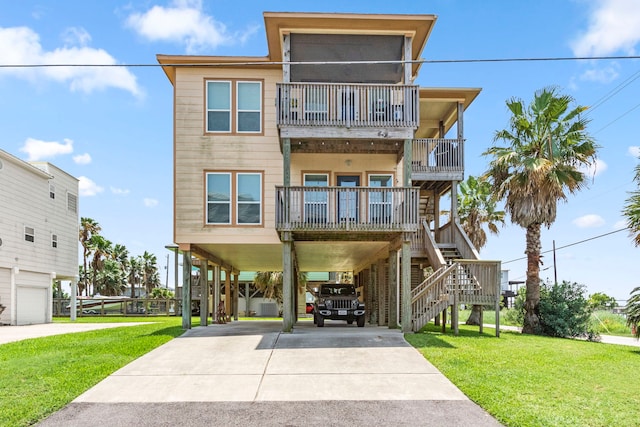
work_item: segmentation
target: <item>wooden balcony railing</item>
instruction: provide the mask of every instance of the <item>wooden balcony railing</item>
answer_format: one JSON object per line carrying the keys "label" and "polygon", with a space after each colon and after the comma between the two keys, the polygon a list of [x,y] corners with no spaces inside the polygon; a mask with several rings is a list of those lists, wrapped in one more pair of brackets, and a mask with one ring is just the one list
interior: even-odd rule
{"label": "wooden balcony railing", "polygon": [[456,172],[464,172],[464,140],[458,139],[415,139],[413,142],[412,173],[419,173]]}
{"label": "wooden balcony railing", "polygon": [[418,210],[419,189],[411,187],[392,187],[384,188],[362,187],[318,187],[293,186],[289,187],[276,187],[276,230],[281,231],[352,231],[375,232],[413,232],[417,230],[419,221]]}
{"label": "wooden balcony railing", "polygon": [[380,127],[417,128],[419,119],[419,105],[418,86],[408,85],[378,84],[290,83],[278,83],[276,103],[277,111],[277,124],[281,126],[335,126],[351,128],[366,127]]}

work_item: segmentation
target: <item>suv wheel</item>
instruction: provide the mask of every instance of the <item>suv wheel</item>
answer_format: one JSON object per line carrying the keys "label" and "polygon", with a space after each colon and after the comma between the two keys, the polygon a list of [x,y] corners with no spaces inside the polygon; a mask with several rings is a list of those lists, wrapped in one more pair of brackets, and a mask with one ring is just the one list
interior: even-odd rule
{"label": "suv wheel", "polygon": [[320,316],[318,316],[317,319],[317,327],[323,327],[324,325],[324,317]]}
{"label": "suv wheel", "polygon": [[365,317],[364,315],[357,317],[357,326],[360,327],[364,327],[365,325]]}

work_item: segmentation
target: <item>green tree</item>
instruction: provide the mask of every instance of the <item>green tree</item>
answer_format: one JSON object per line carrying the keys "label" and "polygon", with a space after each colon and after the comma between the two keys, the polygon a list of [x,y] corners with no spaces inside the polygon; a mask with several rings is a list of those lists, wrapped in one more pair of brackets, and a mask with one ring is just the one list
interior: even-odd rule
{"label": "green tree", "polygon": [[142,283],[144,271],[141,257],[137,256],[138,257],[130,257],[129,262],[129,269],[128,276],[127,280],[130,287],[130,297],[135,299],[135,287]]}
{"label": "green tree", "polygon": [[636,339],[640,339],[640,287],[637,287],[632,290],[631,294],[631,298],[627,302],[625,312],[627,320],[627,325],[631,327]]}
{"label": "green tree", "polygon": [[91,253],[90,239],[95,235],[98,235],[101,230],[100,225],[93,219],[86,217],[82,217],[81,219],[79,231],[79,240],[83,248],[83,274],[80,276],[82,280],[78,284],[78,294],[82,295],[83,290],[88,297],[89,294],[87,278],[87,274],[88,270],[87,265],[87,261]]}
{"label": "green tree", "polygon": [[[463,229],[470,239],[475,248],[479,251],[486,244],[487,238],[485,227],[492,233],[497,235],[499,233],[498,224],[504,225],[505,212],[496,208],[497,203],[493,197],[491,184],[485,180],[479,179],[473,176],[469,176],[466,181],[462,182],[459,186],[458,197],[458,206],[459,220]],[[482,306],[478,305],[474,305],[466,324],[471,325],[479,325],[480,323]]]}
{"label": "green tree", "polygon": [[93,293],[96,289],[97,279],[98,272],[102,269],[104,262],[104,258],[111,256],[112,248],[112,244],[110,241],[99,235],[96,234],[91,236],[88,242],[88,245],[93,254],[93,257],[91,263],[91,270]]}
{"label": "green tree", "polygon": [[112,259],[105,259],[103,263],[102,267],[96,276],[96,292],[104,296],[117,296],[122,294],[126,285],[125,275],[119,263]]}
{"label": "green tree", "polygon": [[592,310],[609,310],[613,309],[616,305],[616,301],[614,297],[609,296],[603,293],[595,293],[590,295],[588,301],[589,301],[589,305]]}
{"label": "green tree", "polygon": [[540,322],[541,332],[545,335],[556,337],[586,337],[594,340],[598,334],[590,330],[589,323],[592,311],[589,306],[589,302],[585,296],[585,285],[564,281],[560,283],[546,283],[542,285],[540,305]]}
{"label": "green tree", "polygon": [[[279,304],[283,304],[283,279],[282,272],[259,272],[256,273],[254,281],[257,289],[262,292],[265,298],[276,300]],[[297,277],[299,291],[306,292],[307,274],[305,273],[298,272]]]}
{"label": "green tree", "polygon": [[146,290],[147,294],[149,294],[153,288],[160,286],[160,279],[158,270],[157,259],[155,255],[145,251],[142,256],[143,284]]}
{"label": "green tree", "polygon": [[[587,178],[580,168],[592,165],[596,159],[597,145],[587,131],[588,120],[580,115],[587,107],[579,106],[571,108],[574,98],[558,93],[557,88],[545,88],[536,92],[533,100],[527,107],[521,99],[513,98],[506,102],[511,115],[508,129],[497,131],[494,137],[494,145],[483,154],[492,158],[485,176],[492,182],[492,190],[498,200],[505,200],[505,208],[512,222],[526,229],[526,244],[527,268],[525,313],[523,333],[540,333],[539,317],[541,248],[540,235],[542,225],[551,226],[555,220],[558,200],[566,201],[568,193],[573,194],[587,185]],[[505,142],[505,146],[495,145],[499,141]]]}
{"label": "green tree", "polygon": [[622,212],[627,221],[627,226],[629,229],[633,239],[635,246],[640,246],[640,164],[635,166],[633,179],[638,187],[636,190],[632,191],[626,201]]}
{"label": "green tree", "polygon": [[157,287],[153,289],[152,290],[149,296],[149,297],[155,299],[169,299],[174,297],[174,292],[166,288],[163,288]]}

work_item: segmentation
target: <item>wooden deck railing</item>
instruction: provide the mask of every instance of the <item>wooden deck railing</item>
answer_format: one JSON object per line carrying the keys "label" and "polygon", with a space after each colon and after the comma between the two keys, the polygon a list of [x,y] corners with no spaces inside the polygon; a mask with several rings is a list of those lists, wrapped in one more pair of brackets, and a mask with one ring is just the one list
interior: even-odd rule
{"label": "wooden deck railing", "polygon": [[318,126],[365,127],[402,127],[417,128],[419,119],[419,105],[418,86],[412,85],[377,84],[303,83],[278,83],[276,103],[277,113],[277,124],[281,126]]}
{"label": "wooden deck railing", "polygon": [[439,172],[464,172],[464,140],[458,139],[415,139],[412,144],[413,148],[412,156],[412,172],[416,173]]}
{"label": "wooden deck railing", "polygon": [[281,231],[344,231],[387,232],[391,231],[414,232],[418,227],[418,189],[411,187],[389,187],[385,188],[363,187],[320,187],[292,186],[290,187],[276,187],[276,230]]}

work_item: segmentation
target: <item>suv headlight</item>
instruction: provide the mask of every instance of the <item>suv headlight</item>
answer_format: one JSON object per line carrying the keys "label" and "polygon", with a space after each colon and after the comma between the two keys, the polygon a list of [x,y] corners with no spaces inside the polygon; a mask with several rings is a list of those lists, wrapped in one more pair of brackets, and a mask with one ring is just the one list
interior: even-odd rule
{"label": "suv headlight", "polygon": [[325,303],[327,309],[332,309],[332,300],[326,300]]}
{"label": "suv headlight", "polygon": [[356,299],[357,300],[352,300],[351,305],[352,309],[357,309],[359,305],[359,301]]}

